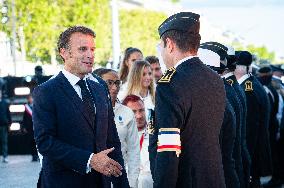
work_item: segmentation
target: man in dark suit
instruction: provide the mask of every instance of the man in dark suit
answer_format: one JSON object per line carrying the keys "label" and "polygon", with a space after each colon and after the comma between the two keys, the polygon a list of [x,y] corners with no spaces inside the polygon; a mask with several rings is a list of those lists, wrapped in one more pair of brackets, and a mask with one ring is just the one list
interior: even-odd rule
{"label": "man in dark suit", "polygon": [[33,100],[32,95],[28,95],[27,98],[28,102],[29,103],[25,104],[25,111],[23,117],[22,125],[23,127],[23,131],[28,134],[27,135],[29,139],[30,145],[30,152],[32,156],[32,161],[34,161],[34,162],[39,160],[37,151],[36,146],[36,144],[34,138],[34,134],[32,118],[32,112]]}
{"label": "man in dark suit", "polygon": [[2,161],[3,163],[7,163],[8,161],[7,156],[8,158],[8,130],[9,126],[11,123],[11,117],[9,109],[9,105],[7,102],[7,101],[2,98],[2,90],[0,90],[0,142],[2,146],[1,145],[3,157]]}
{"label": "man in dark suit", "polygon": [[[176,187],[183,188],[203,188],[207,187],[216,188],[224,188],[225,186],[221,152],[219,142],[219,135],[223,119],[225,107],[225,94],[223,82],[220,77],[204,64],[196,56],[200,42],[199,27],[200,29],[199,15],[189,12],[181,12],[169,17],[160,25],[158,30],[161,40],[159,47],[164,61],[168,70],[158,82],[156,94],[155,119],[155,129],[159,132],[150,138],[156,140],[157,152],[155,159],[155,163],[154,176],[154,187],[172,188]],[[152,151],[151,147],[148,151]]]}
{"label": "man in dark suit", "polygon": [[34,102],[33,107],[33,116],[35,139],[39,152],[43,155],[42,168],[38,185],[45,188],[52,187],[71,187],[75,188],[84,187],[90,188],[101,187],[110,187],[112,182],[115,187],[129,187],[125,170],[122,168],[123,162],[119,140],[113,118],[112,108],[109,103],[106,91],[100,83],[89,80],[86,75],[92,71],[94,61],[95,41],[94,43],[95,34],[91,29],[81,26],[75,26],[67,29],[60,35],[58,43],[58,50],[64,62],[64,69],[54,78],[42,84],[36,88],[33,93]]}

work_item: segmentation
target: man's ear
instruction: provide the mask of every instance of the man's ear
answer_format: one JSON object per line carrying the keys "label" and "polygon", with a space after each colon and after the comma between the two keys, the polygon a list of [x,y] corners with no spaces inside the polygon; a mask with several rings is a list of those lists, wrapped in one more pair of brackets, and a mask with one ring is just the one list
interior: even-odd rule
{"label": "man's ear", "polygon": [[166,38],[166,47],[169,53],[170,52],[171,53],[172,52],[174,48],[174,44],[173,40],[169,39],[171,38]]}
{"label": "man's ear", "polygon": [[61,57],[65,60],[68,56],[68,52],[69,54],[68,49],[62,48],[60,48],[60,52],[59,53]]}

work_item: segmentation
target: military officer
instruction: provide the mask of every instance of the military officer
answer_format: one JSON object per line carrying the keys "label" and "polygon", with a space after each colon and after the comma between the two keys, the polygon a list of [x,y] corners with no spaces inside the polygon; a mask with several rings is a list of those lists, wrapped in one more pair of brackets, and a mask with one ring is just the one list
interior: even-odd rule
{"label": "military officer", "polygon": [[223,119],[225,108],[225,93],[222,79],[205,65],[196,57],[201,38],[199,32],[200,28],[199,15],[191,12],[180,12],[169,17],[160,25],[158,29],[161,41],[158,47],[161,53],[161,56],[168,70],[158,82],[156,94],[155,123],[155,128],[158,133],[153,136],[157,146],[157,154],[154,158],[155,162],[154,175],[154,187],[172,188],[177,187],[205,188],[209,187],[214,188],[225,188],[222,159],[219,143],[219,135]]}
{"label": "military officer", "polygon": [[[234,72],[236,68],[236,62],[235,51],[233,47],[227,45],[228,50],[227,52],[228,56],[226,57],[227,61],[227,69],[224,76],[225,80],[234,88],[237,95],[239,99],[241,107],[241,149],[242,165],[243,166],[238,169],[237,170],[239,176],[240,186],[245,188],[249,188],[250,170],[251,161],[247,146],[246,139],[246,123],[247,109],[245,92],[244,91],[240,86],[234,74]],[[243,170],[243,173],[238,170]]]}
{"label": "military officer", "polygon": [[[239,178],[236,170],[238,166],[241,166],[240,161],[241,163],[240,146],[240,110],[239,101],[234,90],[232,86],[223,79],[226,93],[226,98],[227,100],[223,123],[222,126],[219,138],[220,138],[220,143],[222,154],[222,158],[225,180],[227,188],[239,188],[240,186]],[[207,65],[221,76],[225,70],[227,65],[226,64],[227,48],[221,44],[216,42],[207,42],[201,44],[198,51],[198,55],[202,62]]]}
{"label": "military officer", "polygon": [[260,187],[260,176],[265,176],[271,174],[271,160],[269,140],[268,131],[269,117],[270,109],[269,100],[267,95],[264,89],[257,79],[249,73],[251,72],[252,56],[248,51],[241,51],[236,54],[237,62],[237,66],[235,72],[236,77],[243,90],[245,91],[247,103],[247,114],[246,123],[247,129],[246,133],[248,150],[250,154],[251,160],[251,174],[250,172],[251,180],[251,187]]}

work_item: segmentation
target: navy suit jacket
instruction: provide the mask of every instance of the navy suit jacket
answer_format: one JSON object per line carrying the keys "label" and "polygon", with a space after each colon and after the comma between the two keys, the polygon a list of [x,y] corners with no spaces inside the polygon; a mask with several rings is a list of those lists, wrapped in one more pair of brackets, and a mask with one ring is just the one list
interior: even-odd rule
{"label": "navy suit jacket", "polygon": [[123,175],[117,178],[114,177],[110,178],[96,172],[92,169],[91,173],[86,174],[87,163],[91,153],[95,153],[115,146],[115,150],[108,155],[124,167],[119,138],[117,132],[113,118],[113,113],[105,90],[102,85],[90,80],[86,80],[95,102],[96,110],[95,120],[84,112],[83,102],[69,82],[65,77],[61,71],[58,76],[44,83],[36,88],[33,93],[34,100],[33,111],[34,133],[37,146],[39,151],[43,156],[42,169],[39,182],[40,186],[45,188],[52,187],[102,187],[97,185],[96,178],[100,178],[104,187],[110,187],[110,181],[112,181],[115,187],[129,187],[125,170],[123,170]]}

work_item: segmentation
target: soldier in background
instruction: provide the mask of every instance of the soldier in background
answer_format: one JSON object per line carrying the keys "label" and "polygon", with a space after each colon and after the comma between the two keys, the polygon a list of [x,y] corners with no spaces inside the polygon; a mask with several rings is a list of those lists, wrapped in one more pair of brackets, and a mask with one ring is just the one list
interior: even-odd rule
{"label": "soldier in background", "polygon": [[273,141],[270,135],[270,139],[275,144],[271,144],[272,149],[273,165],[273,172],[271,180],[266,184],[264,184],[264,187],[273,187],[278,186],[282,184],[284,184],[284,151],[283,153],[284,143],[283,114],[283,99],[284,89],[283,84],[281,78],[284,74],[284,70],[279,67],[274,65],[270,65],[272,72],[271,86],[277,91],[278,99],[278,108],[276,116],[278,124],[279,125],[278,130],[275,129],[274,136],[276,133],[276,139],[275,136]]}
{"label": "soldier in background", "polygon": [[251,159],[251,174],[250,186],[253,188],[260,188],[260,177],[269,175],[272,173],[271,164],[271,156],[268,131],[270,109],[269,100],[267,95],[264,89],[257,79],[249,73],[251,72],[252,56],[249,52],[245,51],[241,51],[236,54],[237,62],[237,66],[235,72],[236,77],[239,83],[245,92],[246,96],[247,104],[247,115],[246,122],[247,130],[246,134],[247,140],[247,144]]}
{"label": "soldier in background", "polygon": [[257,73],[257,77],[260,82],[263,86],[269,98],[271,109],[270,113],[269,132],[269,137],[271,149],[272,162],[273,166],[273,175],[272,173],[273,178],[270,182],[269,184],[271,185],[273,180],[274,182],[274,186],[278,186],[282,184],[281,183],[278,179],[278,185],[277,182],[280,165],[279,167],[279,157],[277,145],[278,138],[277,137],[279,129],[280,131],[279,123],[277,119],[278,108],[279,104],[279,97],[277,91],[273,88],[271,84],[272,76],[272,69],[269,67],[263,67],[259,69]]}
{"label": "soldier in background", "polygon": [[30,145],[30,152],[32,156],[32,162],[38,161],[39,160],[37,152],[36,144],[34,138],[33,124],[32,119],[32,113],[33,99],[31,94],[27,96],[28,103],[26,104],[25,105],[25,112],[24,112],[22,124],[24,132],[26,132],[28,136]]}
{"label": "soldier in background", "polygon": [[[238,164],[241,162],[240,145],[240,107],[238,99],[232,86],[230,85],[223,79],[224,84],[226,93],[226,106],[222,125],[219,137],[221,150],[222,154],[222,160],[224,172],[226,187],[229,188],[240,188],[239,177],[236,170],[238,166],[242,166],[242,164]],[[198,51],[198,55],[200,59],[204,64],[208,66],[218,74],[221,76],[225,70],[226,64],[227,48],[221,44],[216,42],[207,42],[201,44]],[[237,117],[239,119],[236,121]],[[235,123],[238,122],[238,124]]]}
{"label": "soldier in background", "polygon": [[227,65],[226,69],[224,73],[224,77],[225,79],[234,89],[240,102],[241,108],[240,106],[241,126],[240,124],[241,130],[241,151],[242,163],[242,167],[239,167],[239,169],[236,169],[239,176],[240,186],[246,188],[250,187],[249,186],[250,174],[250,170],[251,162],[250,155],[247,147],[246,134],[246,125],[247,109],[245,92],[244,91],[239,84],[234,73],[234,72],[236,68],[236,62],[235,51],[233,47],[227,45],[228,50],[227,52],[228,56],[226,57],[227,61]]}
{"label": "soldier in background", "polygon": [[8,161],[8,131],[9,127],[11,124],[11,115],[9,109],[9,105],[7,101],[2,97],[2,90],[0,90],[0,140],[1,146],[0,148],[2,148],[1,152],[3,156],[2,161],[3,163],[7,163]]}

